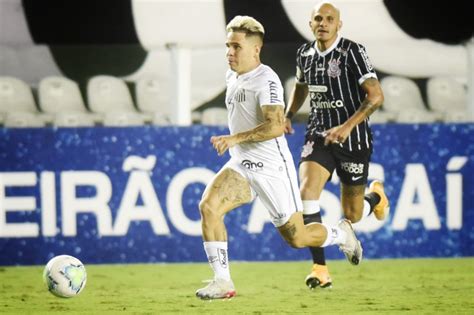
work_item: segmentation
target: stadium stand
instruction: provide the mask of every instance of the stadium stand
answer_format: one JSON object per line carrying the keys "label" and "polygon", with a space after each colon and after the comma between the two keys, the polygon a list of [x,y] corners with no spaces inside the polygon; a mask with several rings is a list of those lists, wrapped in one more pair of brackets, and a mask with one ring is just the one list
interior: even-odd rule
{"label": "stadium stand", "polygon": [[91,127],[95,125],[93,116],[81,111],[62,111],[56,113],[53,121],[53,125],[57,127]]}
{"label": "stadium stand", "polygon": [[218,107],[212,107],[204,110],[203,110],[201,118],[201,123],[204,125],[213,125],[217,126],[222,125],[227,125],[228,123],[228,116],[227,109]]}
{"label": "stadium stand", "polygon": [[159,125],[162,124],[168,124],[171,120],[171,116],[170,107],[160,106],[160,97],[159,99],[160,89],[159,84],[157,78],[140,78],[135,84],[135,93],[137,102],[137,106],[140,111],[144,113],[148,117]]}
{"label": "stadium stand", "polygon": [[138,113],[127,111],[111,111],[106,113],[103,122],[104,126],[120,127],[121,126],[139,126],[144,125],[145,121],[144,117]]}
{"label": "stadium stand", "polygon": [[41,80],[38,87],[38,96],[40,109],[47,114],[55,116],[52,120],[53,124],[58,127],[63,126],[68,127],[89,126],[93,126],[95,121],[100,121],[101,119],[100,115],[95,115],[89,112],[88,111],[85,105],[78,85],[76,82],[64,77],[58,76],[48,76]]}
{"label": "stadium stand", "polygon": [[473,121],[473,118],[469,112],[467,106],[467,91],[464,85],[452,78],[442,76],[444,77],[433,77],[427,80],[427,94],[428,104],[433,111],[441,114],[445,122],[468,122]]}
{"label": "stadium stand", "polygon": [[38,87],[38,95],[40,108],[43,112],[50,113],[55,113],[67,111],[87,112],[86,108],[77,83],[65,77],[53,76],[46,77],[41,80]]}
{"label": "stadium stand", "polygon": [[87,84],[87,97],[89,108],[92,112],[96,113],[105,114],[112,111],[122,111],[135,112],[136,110],[134,106],[130,92],[127,86],[123,80],[116,77],[105,75],[99,75],[91,78]]}
{"label": "stadium stand", "polygon": [[8,112],[5,117],[4,124],[5,127],[14,128],[20,128],[41,127],[45,127],[45,121],[36,114],[32,112],[24,111],[17,111],[15,112]]}
{"label": "stadium stand", "polygon": [[20,111],[31,112],[33,113],[38,112],[30,86],[23,81],[19,79],[11,77],[0,77],[0,112],[9,112]]}
{"label": "stadium stand", "polygon": [[425,105],[422,98],[421,93],[417,85],[411,79],[397,76],[388,76],[381,79],[381,84],[384,94],[384,102],[383,107],[386,112],[391,113],[396,116],[396,121],[402,123],[411,123],[415,122],[426,123],[434,122],[441,119],[441,114],[430,111]]}

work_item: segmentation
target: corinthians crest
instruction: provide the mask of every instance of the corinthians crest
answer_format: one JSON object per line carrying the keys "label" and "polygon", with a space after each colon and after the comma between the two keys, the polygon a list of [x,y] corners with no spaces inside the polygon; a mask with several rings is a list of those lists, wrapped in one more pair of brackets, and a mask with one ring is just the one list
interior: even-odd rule
{"label": "corinthians crest", "polygon": [[328,68],[327,73],[329,77],[336,78],[341,75],[341,70],[339,67],[340,61],[335,59],[331,59],[328,63]]}

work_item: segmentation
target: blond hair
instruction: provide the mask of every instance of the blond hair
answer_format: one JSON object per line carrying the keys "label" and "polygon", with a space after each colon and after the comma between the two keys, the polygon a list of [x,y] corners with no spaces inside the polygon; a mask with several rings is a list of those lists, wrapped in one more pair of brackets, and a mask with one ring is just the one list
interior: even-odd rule
{"label": "blond hair", "polygon": [[226,29],[227,32],[244,32],[248,36],[258,36],[262,41],[264,36],[265,32],[263,25],[254,18],[249,16],[241,16],[236,16],[227,24]]}

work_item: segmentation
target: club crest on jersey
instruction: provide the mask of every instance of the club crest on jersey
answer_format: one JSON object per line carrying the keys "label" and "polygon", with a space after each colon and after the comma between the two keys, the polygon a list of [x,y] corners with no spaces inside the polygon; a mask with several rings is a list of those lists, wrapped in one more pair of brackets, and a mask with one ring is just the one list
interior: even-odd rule
{"label": "club crest on jersey", "polygon": [[341,75],[341,70],[339,66],[340,62],[339,60],[335,59],[331,59],[328,63],[328,68],[327,73],[329,77],[336,78]]}
{"label": "club crest on jersey", "polygon": [[314,141],[308,141],[303,147],[301,155],[302,158],[304,158],[310,155],[313,151],[313,149]]}

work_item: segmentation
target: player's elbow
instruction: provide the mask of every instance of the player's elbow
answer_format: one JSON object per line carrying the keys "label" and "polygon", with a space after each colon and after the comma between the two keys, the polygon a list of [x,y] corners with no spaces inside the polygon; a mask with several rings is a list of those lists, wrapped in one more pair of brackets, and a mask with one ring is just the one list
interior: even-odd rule
{"label": "player's elbow", "polygon": [[383,93],[380,90],[380,93],[374,93],[368,96],[367,98],[373,106],[377,109],[378,109],[382,106],[384,99]]}
{"label": "player's elbow", "polygon": [[273,138],[279,137],[283,135],[285,130],[285,126],[284,122],[275,122],[273,123],[272,124],[271,133]]}

